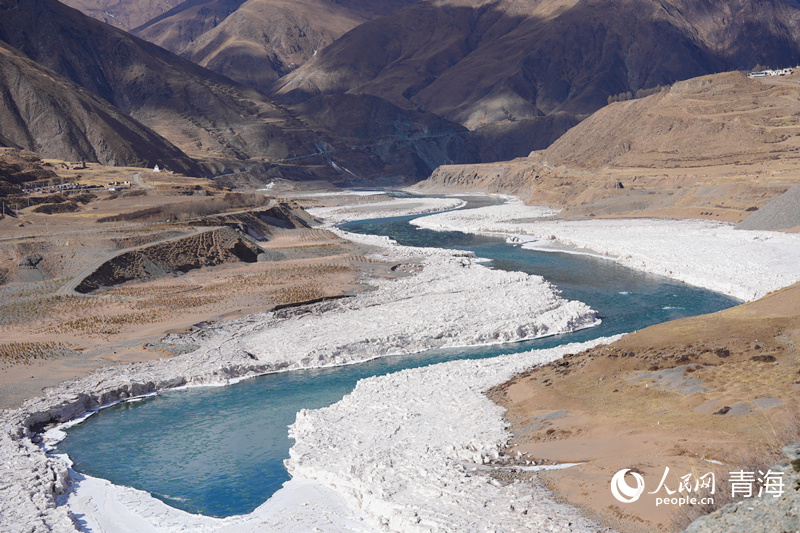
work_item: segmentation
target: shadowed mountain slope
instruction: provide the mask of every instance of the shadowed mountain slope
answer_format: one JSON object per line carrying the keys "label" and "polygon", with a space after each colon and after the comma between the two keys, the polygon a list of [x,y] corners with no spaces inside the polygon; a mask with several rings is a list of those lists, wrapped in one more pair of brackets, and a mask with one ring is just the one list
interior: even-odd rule
{"label": "shadowed mountain slope", "polygon": [[0,37],[37,62],[72,80],[164,136],[194,158],[217,161],[217,167],[223,167],[229,162],[255,157],[275,159],[312,151],[316,137],[263,95],[243,88],[222,77],[113,27],[103,24],[53,0],[31,0],[21,3],[11,0],[0,0]]}
{"label": "shadowed mountain slope", "polygon": [[800,17],[795,6],[779,1],[738,0],[722,3],[699,0],[498,0],[490,2],[467,0],[459,3],[444,1],[416,4],[360,25],[274,85],[275,94],[294,103],[315,94],[364,93],[380,96],[400,107],[426,110],[472,128],[534,119],[554,113],[568,113],[579,119],[605,105],[609,96],[665,84],[713,72],[752,67],[758,63],[776,66],[791,66],[800,61]]}
{"label": "shadowed mountain slope", "polygon": [[[309,125],[335,132],[354,151],[368,152],[380,160],[384,178],[377,183],[384,185],[410,184],[417,181],[416,176],[428,176],[440,165],[457,160],[474,163],[497,159],[496,155],[479,136],[459,125],[431,114],[401,109],[382,99],[371,95],[325,95],[313,98],[291,107]],[[349,167],[344,170],[341,183],[355,186],[359,181],[359,176]],[[336,154],[332,154],[334,164]]]}
{"label": "shadowed mountain slope", "polygon": [[177,54],[181,53],[186,47],[208,31],[215,28],[240,7],[247,0],[186,0],[165,13],[145,22],[130,31],[132,33]]}
{"label": "shadowed mountain slope", "polygon": [[47,158],[99,162],[106,165],[139,166],[151,166],[157,164],[184,173],[200,172],[197,164],[162,137],[128,117],[100,98],[53,72],[43,68],[0,41],[0,135],[4,139],[3,144],[29,149]]}
{"label": "shadowed mountain slope", "polygon": [[135,34],[210,69],[250,86],[265,90],[277,79],[295,69],[346,32],[369,19],[386,14],[419,0],[376,0],[370,2],[363,0],[249,0],[215,0],[204,2],[186,2],[169,13],[136,29]]}
{"label": "shadowed mountain slope", "polygon": [[[247,169],[263,177],[320,178],[335,180],[353,177],[330,164],[334,153],[340,162],[366,182],[375,177],[385,176],[385,156],[369,148],[354,147],[339,139],[337,133],[307,125],[303,119],[255,90],[244,87],[158,47],[86,16],[53,0],[33,0],[23,3],[12,0],[0,0],[0,39],[10,43],[36,61],[81,85],[165,137],[188,155],[204,162],[211,172]],[[450,161],[473,162],[472,152],[461,153],[454,147],[440,163]],[[408,159],[404,165],[410,181],[424,178],[416,161]],[[422,137],[414,140],[417,145],[440,144],[442,140]],[[424,120],[440,120],[434,116]],[[393,165],[390,174],[397,170]]]}
{"label": "shadowed mountain slope", "polygon": [[181,0],[64,0],[63,3],[78,10],[91,17],[111,25],[116,26],[128,31],[145,23],[161,15],[181,3]]}

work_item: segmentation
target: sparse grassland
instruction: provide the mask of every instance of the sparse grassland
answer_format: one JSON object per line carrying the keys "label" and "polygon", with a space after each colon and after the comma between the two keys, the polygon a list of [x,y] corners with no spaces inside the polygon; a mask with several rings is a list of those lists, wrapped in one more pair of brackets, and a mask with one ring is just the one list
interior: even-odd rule
{"label": "sparse grassland", "polygon": [[59,342],[50,341],[46,342],[20,342],[0,343],[0,370],[15,365],[24,365],[39,364],[51,359],[72,355],[75,353],[71,345]]}

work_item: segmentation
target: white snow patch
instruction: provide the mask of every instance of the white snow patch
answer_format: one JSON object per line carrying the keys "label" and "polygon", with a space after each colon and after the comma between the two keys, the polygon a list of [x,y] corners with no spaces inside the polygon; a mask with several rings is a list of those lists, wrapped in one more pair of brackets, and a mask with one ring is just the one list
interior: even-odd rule
{"label": "white snow patch", "polygon": [[326,224],[331,225],[350,221],[390,217],[405,216],[432,213],[464,207],[465,201],[455,198],[435,198],[420,197],[416,198],[395,198],[385,201],[360,204],[313,208],[307,209],[308,214],[324,220]]}
{"label": "white snow patch", "polygon": [[437,230],[453,230],[476,233],[530,236],[541,240],[561,243],[614,258],[629,267],[669,277],[748,301],[760,298],[769,292],[792,284],[800,280],[800,234],[763,231],[736,231],[732,225],[698,220],[618,219],[579,221],[568,221],[539,219],[548,212],[542,208],[514,203],[433,215],[411,221],[417,226]]}
{"label": "white snow patch", "polygon": [[257,533],[261,532],[290,533],[305,533],[311,531],[330,533],[346,532],[367,533],[375,531],[366,526],[367,517],[359,510],[349,506],[343,496],[333,489],[311,480],[297,479],[288,481],[273,497],[249,514],[220,519],[189,513],[172,507],[153,497],[149,493],[128,487],[115,485],[106,480],[76,473],[72,470],[70,474],[76,489],[68,494],[66,502],[73,514],[81,518],[83,531],[110,533],[172,533],[180,531],[196,533]]}

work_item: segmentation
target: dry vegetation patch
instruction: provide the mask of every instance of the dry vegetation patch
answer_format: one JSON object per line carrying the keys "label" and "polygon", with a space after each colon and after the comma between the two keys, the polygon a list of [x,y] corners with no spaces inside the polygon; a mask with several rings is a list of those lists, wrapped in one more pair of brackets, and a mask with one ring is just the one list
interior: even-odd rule
{"label": "dry vegetation patch", "polygon": [[689,509],[655,505],[655,496],[644,495],[635,503],[625,505],[611,498],[610,481],[616,471],[629,467],[643,475],[649,484],[647,491],[655,490],[667,466],[671,471],[675,490],[683,474],[716,472],[718,497],[717,506],[727,503],[725,482],[732,471],[765,471],[781,459],[780,446],[800,439],[797,395],[800,390],[800,285],[795,285],[760,300],[717,313],[664,323],[634,333],[611,345],[597,347],[532,370],[494,389],[489,396],[505,407],[514,437],[507,451],[513,456],[522,451],[526,460],[585,463],[577,467],[541,475],[559,496],[621,531],[670,531],[683,528],[689,518],[712,507]]}

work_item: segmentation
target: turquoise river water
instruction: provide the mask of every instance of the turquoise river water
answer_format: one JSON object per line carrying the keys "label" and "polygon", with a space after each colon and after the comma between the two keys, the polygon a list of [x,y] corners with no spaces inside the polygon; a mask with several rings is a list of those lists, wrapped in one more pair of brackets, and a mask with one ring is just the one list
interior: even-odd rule
{"label": "turquoise river water", "polygon": [[498,239],[453,232],[436,232],[419,229],[408,223],[412,216],[350,223],[343,226],[347,231],[390,236],[401,244],[467,250],[490,260],[489,267],[541,275],[556,285],[565,298],[583,301],[600,313],[602,325],[582,331],[530,341],[485,347],[438,350],[405,356],[395,356],[337,368],[295,371],[268,375],[227,386],[163,392],[139,402],[123,403],[103,410],[68,431],[68,437],[58,445],[57,452],[70,454],[76,471],[147,491],[175,508],[216,517],[248,513],[268,499],[289,477],[283,463],[292,444],[286,431],[299,410],[329,406],[351,391],[359,379],[456,359],[485,358],[632,331],[664,321],[718,311],[738,303],[732,298],[660,277],[628,269],[611,261],[589,256],[524,250]]}

